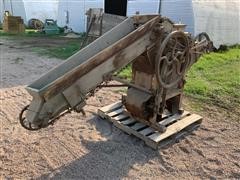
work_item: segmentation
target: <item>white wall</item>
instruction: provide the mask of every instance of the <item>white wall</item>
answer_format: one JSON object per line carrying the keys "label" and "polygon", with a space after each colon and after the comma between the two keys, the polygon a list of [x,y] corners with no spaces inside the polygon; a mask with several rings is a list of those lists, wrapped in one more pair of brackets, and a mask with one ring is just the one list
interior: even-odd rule
{"label": "white wall", "polygon": [[[58,0],[23,0],[25,8],[26,13],[26,17],[27,21],[32,18],[40,19],[40,20],[44,22],[46,18],[47,19],[52,19],[56,20],[57,19],[58,9]],[[17,1],[19,0],[15,0]]]}
{"label": "white wall", "polygon": [[74,32],[81,32],[85,31],[86,25],[86,18],[85,14],[88,9],[91,8],[103,8],[104,6],[104,1],[102,0],[73,0],[69,1],[65,0],[59,0],[58,11],[58,18],[57,16],[58,21],[58,25],[63,27],[64,26],[66,25],[66,21],[65,12],[68,11],[69,13],[69,22],[68,26],[72,28]]}
{"label": "white wall", "polygon": [[202,32],[207,32],[217,48],[222,44],[232,45],[233,44],[240,43],[240,2],[239,0],[213,0],[209,1],[203,0],[193,0],[194,15],[195,21],[195,34]]}
{"label": "white wall", "polygon": [[127,9],[127,16],[135,15],[138,10],[140,13],[141,14],[156,14],[158,13],[159,5],[159,0],[128,0]]}
{"label": "white wall", "polygon": [[162,0],[161,13],[162,15],[167,17],[169,18],[176,23],[181,22],[187,25],[187,29],[186,30],[191,33],[194,34],[194,17],[193,13],[192,0]]}
{"label": "white wall", "polygon": [[[66,24],[65,11],[67,11],[68,9],[69,15],[69,22],[68,26],[72,28],[74,32],[81,32],[85,31],[86,25],[86,19],[85,12],[90,8],[104,8],[104,0],[70,0],[72,1],[64,0],[59,0],[58,13],[58,25],[61,26],[65,26]],[[133,15],[138,11],[142,14],[154,14],[158,13],[159,1],[160,0],[128,0],[127,11],[127,15],[129,16]]]}
{"label": "white wall", "polygon": [[22,18],[25,22],[26,24],[26,15],[23,1],[21,0],[12,0],[12,7],[9,0],[5,0],[5,2],[3,5],[3,0],[0,0],[0,17],[1,23],[3,19],[3,15],[4,11],[10,11],[8,12],[13,13],[14,16],[21,16]]}
{"label": "white wall", "polygon": [[3,20],[3,11],[4,13],[3,6],[3,2],[4,1],[0,0],[0,21],[2,24]]}

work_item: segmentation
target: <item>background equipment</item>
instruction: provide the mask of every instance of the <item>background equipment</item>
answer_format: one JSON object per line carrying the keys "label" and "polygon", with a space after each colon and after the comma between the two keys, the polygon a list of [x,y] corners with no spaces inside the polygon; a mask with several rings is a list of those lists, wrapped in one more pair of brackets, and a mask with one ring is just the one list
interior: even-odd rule
{"label": "background equipment", "polygon": [[9,11],[5,11],[4,15],[3,24],[3,31],[7,33],[24,33],[25,31],[25,26],[23,20],[20,16],[12,16]]}

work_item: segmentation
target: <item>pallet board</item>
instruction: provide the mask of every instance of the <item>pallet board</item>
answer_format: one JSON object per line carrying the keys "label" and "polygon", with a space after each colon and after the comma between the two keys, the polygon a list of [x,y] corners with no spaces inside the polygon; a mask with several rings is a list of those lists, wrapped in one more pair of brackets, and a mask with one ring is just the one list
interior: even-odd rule
{"label": "pallet board", "polygon": [[193,130],[197,128],[200,124],[202,120],[202,117],[196,114],[192,114],[185,110],[181,115],[177,115],[165,114],[163,120],[158,123],[167,126],[166,132],[162,133],[157,131],[149,126],[129,116],[121,102],[117,102],[99,109],[98,110],[98,115],[103,119],[105,119],[113,123],[113,125],[124,131],[126,134],[133,135],[143,140],[146,144],[154,149],[165,146],[173,142],[187,134],[188,132]]}
{"label": "pallet board", "polygon": [[23,19],[19,16],[5,16],[3,22],[3,30],[4,32],[13,33],[21,33],[25,32],[25,27]]}

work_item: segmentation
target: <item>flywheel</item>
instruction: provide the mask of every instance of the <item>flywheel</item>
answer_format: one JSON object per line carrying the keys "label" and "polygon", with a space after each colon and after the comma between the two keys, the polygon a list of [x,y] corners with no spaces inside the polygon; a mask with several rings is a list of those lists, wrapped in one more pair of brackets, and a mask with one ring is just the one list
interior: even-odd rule
{"label": "flywheel", "polygon": [[159,85],[160,86],[167,89],[172,87],[178,84],[183,78],[189,64],[189,41],[187,36],[184,32],[180,31],[175,31],[171,33],[163,40],[163,41],[160,46],[155,62],[155,66],[156,78]]}

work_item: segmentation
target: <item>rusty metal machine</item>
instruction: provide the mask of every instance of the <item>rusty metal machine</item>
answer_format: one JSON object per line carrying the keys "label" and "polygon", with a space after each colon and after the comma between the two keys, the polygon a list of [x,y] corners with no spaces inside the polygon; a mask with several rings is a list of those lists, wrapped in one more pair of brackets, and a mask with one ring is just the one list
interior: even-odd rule
{"label": "rusty metal machine", "polygon": [[[181,115],[183,111],[181,104],[186,72],[198,59],[203,54],[211,49],[212,43],[205,32],[194,38],[188,33],[184,31],[186,25],[180,24],[175,24],[167,18],[156,15],[136,15],[125,20],[84,48],[55,68],[50,71],[25,88],[33,98],[31,104],[26,106],[20,114],[20,121],[23,127],[29,130],[37,130],[41,128],[46,127],[68,112],[72,111],[83,112],[83,108],[86,104],[87,97],[91,95],[94,90],[100,87],[108,81],[115,80],[120,82],[128,87],[127,92],[122,98],[122,103],[130,116],[138,121],[146,124],[157,131],[163,133],[166,131],[166,126],[159,123],[163,118],[163,114],[168,113],[172,115]],[[132,65],[132,81],[128,82],[113,75],[121,69],[130,64]]]}

